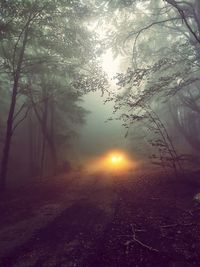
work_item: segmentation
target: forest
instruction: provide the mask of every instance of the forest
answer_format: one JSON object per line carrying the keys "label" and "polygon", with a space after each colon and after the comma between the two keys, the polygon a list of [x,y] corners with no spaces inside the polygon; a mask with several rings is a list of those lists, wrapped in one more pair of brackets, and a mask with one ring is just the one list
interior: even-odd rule
{"label": "forest", "polygon": [[0,0],[0,267],[133,267],[199,267],[200,261],[200,105],[200,0]]}

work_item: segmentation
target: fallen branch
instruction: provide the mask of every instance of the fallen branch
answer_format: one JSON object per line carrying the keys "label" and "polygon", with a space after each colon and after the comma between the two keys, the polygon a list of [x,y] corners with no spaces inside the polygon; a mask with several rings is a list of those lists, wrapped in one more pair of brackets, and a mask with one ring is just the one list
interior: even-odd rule
{"label": "fallen branch", "polygon": [[163,225],[159,227],[164,228],[170,228],[180,226],[190,226],[194,225],[194,223],[180,224],[176,223],[178,224]]}
{"label": "fallen branch", "polygon": [[[151,251],[158,252],[159,252],[158,250],[150,246],[149,246],[138,239],[136,237],[136,231],[138,230],[135,230],[133,224],[131,224],[132,234],[133,234],[132,236],[132,240],[127,241],[125,244],[126,247],[129,247],[130,244],[134,242],[147,249]],[[127,249],[126,252],[127,254]]]}

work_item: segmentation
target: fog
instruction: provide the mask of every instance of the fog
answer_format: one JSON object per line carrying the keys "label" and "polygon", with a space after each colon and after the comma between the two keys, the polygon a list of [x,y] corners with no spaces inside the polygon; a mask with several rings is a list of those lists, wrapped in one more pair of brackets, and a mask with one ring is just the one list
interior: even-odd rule
{"label": "fog", "polygon": [[43,267],[75,266],[80,267],[128,267],[132,266],[145,267],[198,267],[200,260],[199,225],[200,156],[200,0],[59,0],[0,0],[0,267]]}
{"label": "fog", "polygon": [[[138,159],[154,169],[174,170],[175,175],[184,168],[197,170],[199,140],[198,133],[199,125],[198,38],[195,34],[199,26],[194,17],[190,25],[181,25],[178,18],[174,29],[166,16],[176,16],[176,10],[163,6],[162,0],[157,3],[149,1],[126,4],[120,1],[115,3],[79,2],[78,7],[61,5],[58,9],[63,11],[65,16],[59,21],[55,19],[52,25],[41,18],[42,29],[36,21],[32,24],[26,17],[29,12],[28,7],[22,6],[22,10],[21,27],[17,28],[17,17],[10,13],[15,30],[7,29],[6,16],[3,22],[5,29],[1,32],[2,43],[1,60],[2,64],[1,83],[1,128],[2,184],[7,177],[15,180],[38,176],[46,176],[63,169],[65,165],[74,170],[85,162],[114,150],[121,150]],[[27,29],[27,35],[23,36],[24,31],[22,26],[26,22],[31,24]],[[9,10],[2,4],[3,11],[8,12],[17,8],[14,3]],[[43,39],[38,37],[38,32],[43,29]],[[48,26],[51,38],[45,35]],[[165,12],[153,12],[163,8]],[[180,8],[186,9],[184,2]],[[23,151],[20,157],[17,156]]]}
{"label": "fog", "polygon": [[87,117],[86,124],[81,130],[79,144],[81,145],[78,145],[80,153],[83,155],[93,156],[98,155],[114,148],[117,149],[126,149],[127,145],[127,140],[124,138],[125,134],[125,130],[120,120],[114,120],[106,122],[109,117],[113,117],[113,103],[108,103],[104,104],[105,100],[106,100],[106,96],[101,97],[101,93],[98,92],[94,93],[93,92],[84,97],[82,106],[86,109],[90,111],[90,113]]}

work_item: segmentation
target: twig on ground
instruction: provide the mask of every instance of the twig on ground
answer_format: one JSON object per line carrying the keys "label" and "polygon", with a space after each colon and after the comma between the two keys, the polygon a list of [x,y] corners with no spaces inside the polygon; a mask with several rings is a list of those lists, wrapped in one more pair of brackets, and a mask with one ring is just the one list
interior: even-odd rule
{"label": "twig on ground", "polygon": [[151,251],[158,252],[159,252],[158,250],[150,246],[149,246],[138,239],[136,237],[136,231],[138,230],[135,230],[133,224],[131,224],[132,234],[132,239],[126,242],[125,245],[127,247],[126,252],[127,255],[128,253],[128,249],[130,244],[134,242],[147,249]]}
{"label": "twig on ground", "polygon": [[163,225],[159,227],[162,228],[170,228],[180,226],[191,226],[196,224],[192,223],[189,223],[185,224],[175,223],[177,224]]}

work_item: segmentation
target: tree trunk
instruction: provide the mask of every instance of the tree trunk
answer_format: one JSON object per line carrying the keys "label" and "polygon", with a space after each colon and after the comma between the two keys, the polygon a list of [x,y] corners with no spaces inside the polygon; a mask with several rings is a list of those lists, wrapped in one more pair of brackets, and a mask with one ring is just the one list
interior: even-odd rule
{"label": "tree trunk", "polygon": [[42,133],[49,147],[50,153],[51,155],[53,168],[54,174],[56,174],[58,163],[57,153],[56,148],[54,141],[53,141],[51,136],[47,130],[39,113],[37,109],[36,104],[35,104],[32,96],[31,89],[30,90],[30,96],[33,106],[34,111],[39,123],[40,124]]}
{"label": "tree trunk", "polygon": [[55,155],[53,156],[55,161],[54,166],[54,172],[56,173],[58,165],[58,159],[56,150],[55,139],[55,108],[54,101],[52,98],[51,105],[51,122],[50,120],[51,126],[51,132],[50,134],[52,142],[52,153]]}
{"label": "tree trunk", "polygon": [[199,14],[200,10],[200,4],[199,0],[196,0],[195,3],[194,7],[195,11],[195,16],[196,14],[195,18],[197,22],[198,30],[198,35],[200,38],[199,34],[200,36],[200,17],[199,16],[200,12]]}
{"label": "tree trunk", "polygon": [[45,156],[46,140],[47,125],[48,115],[48,99],[45,99],[44,104],[44,109],[42,117],[42,121],[44,122],[42,122],[44,129],[44,131],[42,143],[42,150],[41,161],[41,165],[40,176],[43,177],[44,171],[45,160]]}
{"label": "tree trunk", "polygon": [[9,155],[13,130],[13,120],[15,111],[16,103],[16,99],[18,91],[18,87],[20,78],[22,64],[26,45],[28,36],[28,26],[29,24],[27,22],[26,28],[24,32],[24,36],[22,46],[19,57],[16,70],[14,73],[14,82],[12,90],[12,95],[10,107],[7,122],[6,134],[4,143],[3,152],[1,163],[0,182],[0,189],[2,192],[5,188],[6,184],[7,173],[8,167]]}

